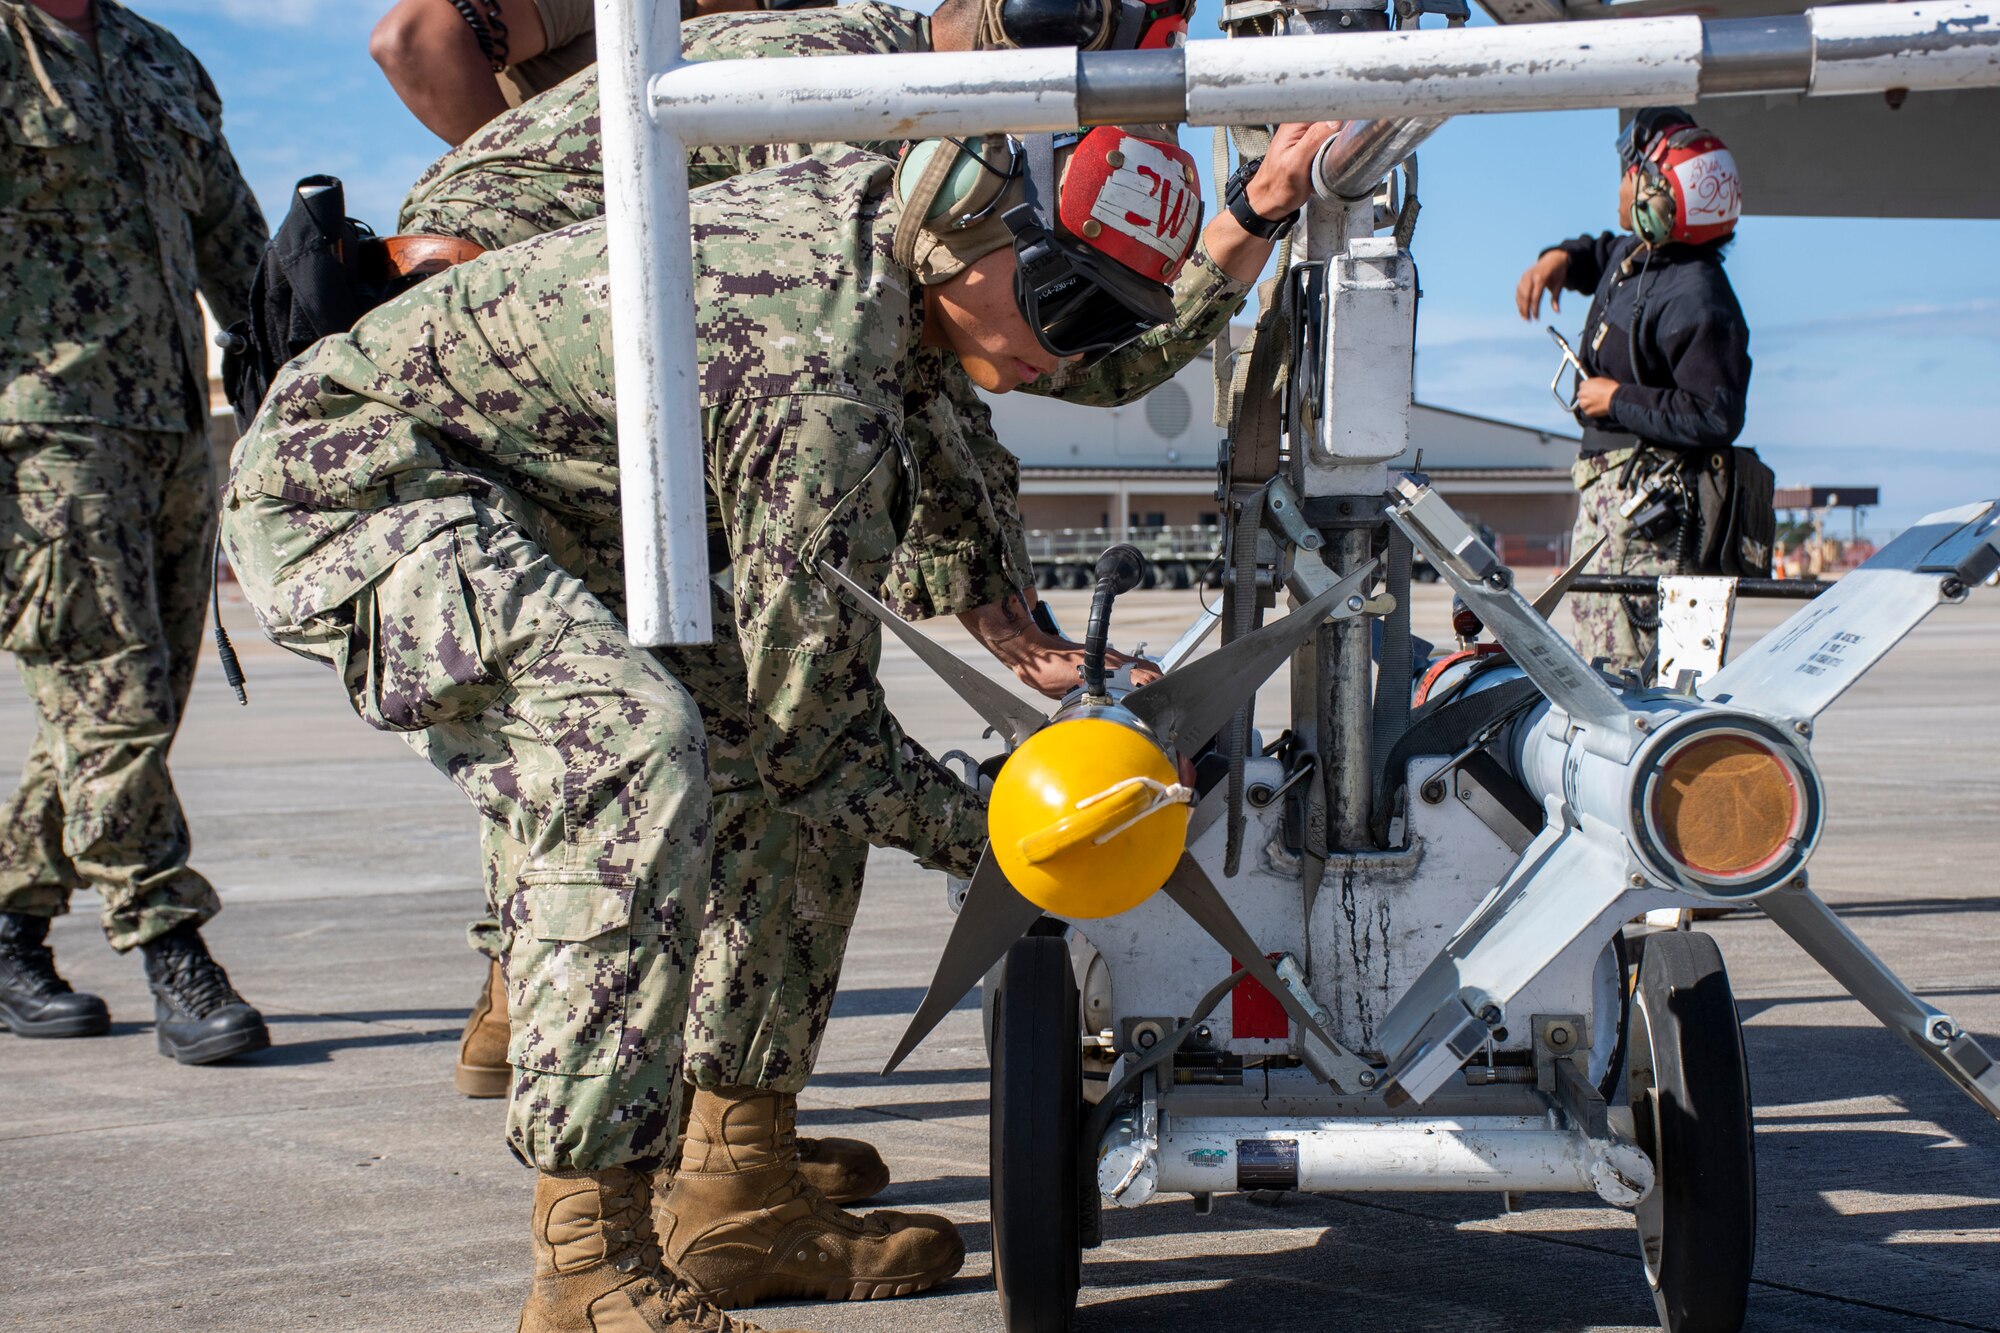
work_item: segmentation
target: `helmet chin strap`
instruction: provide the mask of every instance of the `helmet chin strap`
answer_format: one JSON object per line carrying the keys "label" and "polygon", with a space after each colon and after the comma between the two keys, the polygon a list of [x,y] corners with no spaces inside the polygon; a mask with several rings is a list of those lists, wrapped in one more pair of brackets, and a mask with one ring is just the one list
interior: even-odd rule
{"label": "helmet chin strap", "polygon": [[1024,137],[1026,201],[1053,233],[1058,210],[1058,178],[1055,159],[1055,136],[1049,132]]}

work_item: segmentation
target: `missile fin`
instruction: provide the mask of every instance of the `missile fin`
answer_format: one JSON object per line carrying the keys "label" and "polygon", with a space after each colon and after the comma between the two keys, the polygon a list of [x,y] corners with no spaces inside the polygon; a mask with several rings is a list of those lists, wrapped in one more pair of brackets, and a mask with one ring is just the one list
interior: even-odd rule
{"label": "missile fin", "polygon": [[1402,498],[1388,509],[1389,516],[1427,557],[1547,698],[1575,719],[1631,739],[1631,716],[1613,689],[1514,587],[1512,576],[1492,551],[1431,487],[1406,476],[1397,488]]}
{"label": "missile fin", "polygon": [[1483,902],[1386,1016],[1376,1035],[1390,1060],[1383,1084],[1392,1102],[1428,1100],[1484,1042],[1494,1023],[1483,1011],[1496,1006],[1501,1022],[1527,1019],[1506,1011],[1513,998],[1569,949],[1605,938],[1593,928],[1613,910],[1636,916],[1644,907],[1616,905],[1627,896],[1622,839],[1603,825],[1601,838],[1553,820],[1531,844],[1501,887]]}
{"label": "missile fin", "polygon": [[1955,597],[1951,586],[1970,587],[1987,577],[2000,562],[2000,502],[1983,502],[1930,515],[1903,533],[1697,687],[1708,700],[1729,702],[1787,720],[1808,721],[1827,708],[1941,603]]}
{"label": "missile fin", "polygon": [[894,1071],[1042,915],[1042,910],[1022,897],[1007,880],[988,847],[974,873],[929,988],[893,1054],[882,1071],[885,1075]]}
{"label": "missile fin", "polygon": [[969,665],[904,620],[844,572],[823,561],[818,565],[822,576],[839,586],[915,653],[929,667],[1012,746],[1017,746],[1048,721],[1045,715]]}
{"label": "missile fin", "polygon": [[1536,613],[1546,620],[1551,619],[1574,582],[1608,541],[1608,535],[1600,538],[1572,562],[1535,598],[1531,604]]}
{"label": "missile fin", "polygon": [[[1279,1002],[1295,1022],[1357,1070],[1362,1067],[1358,1059],[1348,1052],[1278,976],[1274,967],[1203,869],[1192,856],[1184,853],[1162,890]],[[1343,1092],[1362,1092],[1357,1078],[1354,1086],[1343,1086]]]}
{"label": "missile fin", "polygon": [[1200,647],[1220,623],[1223,618],[1219,601],[1214,607],[1204,606],[1196,619],[1158,660],[1162,672],[1171,672],[1182,666]]}
{"label": "missile fin", "polygon": [[1781,888],[1759,898],[1758,905],[1838,982],[1880,1020],[1992,1115],[2000,1119],[2000,1064],[1952,1019],[1914,994],[1818,896],[1802,886]]}
{"label": "missile fin", "polygon": [[1169,749],[1190,755],[1207,743],[1274,672],[1302,645],[1326,618],[1342,619],[1357,613],[1347,607],[1348,600],[1364,591],[1373,580],[1380,561],[1370,561],[1365,567],[1337,582],[1279,621],[1250,633],[1124,697],[1124,706],[1152,728],[1157,738]]}

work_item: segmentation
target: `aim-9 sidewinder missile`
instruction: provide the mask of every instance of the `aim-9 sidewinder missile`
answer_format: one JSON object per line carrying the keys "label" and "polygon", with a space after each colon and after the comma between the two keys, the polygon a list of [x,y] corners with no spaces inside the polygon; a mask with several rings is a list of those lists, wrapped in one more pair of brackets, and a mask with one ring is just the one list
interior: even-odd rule
{"label": "aim-9 sidewinder missile", "polygon": [[1699,686],[1647,690],[1606,675],[1563,640],[1482,540],[1420,476],[1405,476],[1389,513],[1541,693],[1486,748],[1543,806],[1547,820],[1514,867],[1399,998],[1374,1034],[1386,1067],[1341,1047],[1309,994],[1282,980],[1189,848],[1219,814],[1219,791],[1196,805],[1180,771],[1323,622],[1363,614],[1376,564],[1335,582],[1288,616],[1116,698],[1104,680],[1103,657],[1111,601],[1138,582],[1144,560],[1131,548],[1113,548],[1099,564],[1083,688],[1047,717],[925,637],[836,569],[821,568],[943,677],[1013,748],[992,789],[989,848],[973,876],[929,991],[884,1071],[893,1070],[1044,913],[1073,921],[1122,914],[1163,890],[1283,1006],[1315,1052],[1308,1062],[1345,1093],[1382,1096],[1391,1106],[1429,1100],[1508,1020],[1510,1003],[1570,950],[1600,950],[1610,932],[1654,908],[1754,901],[1852,994],[1991,1113],[2000,1117],[2000,1067],[1950,1016],[1918,999],[1807,887],[1804,870],[1825,824],[1825,791],[1809,747],[1815,718],[1938,605],[1957,601],[2000,568],[2000,501],[1971,505],[1927,517]]}

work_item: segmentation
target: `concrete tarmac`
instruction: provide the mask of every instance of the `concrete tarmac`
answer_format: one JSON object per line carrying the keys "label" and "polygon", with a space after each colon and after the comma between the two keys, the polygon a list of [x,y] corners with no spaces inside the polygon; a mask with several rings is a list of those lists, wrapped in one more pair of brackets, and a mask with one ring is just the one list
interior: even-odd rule
{"label": "concrete tarmac", "polygon": [[[35,1043],[0,1034],[0,1329],[380,1332],[511,1329],[527,1280],[530,1177],[501,1146],[499,1104],[460,1099],[449,1082],[459,1027],[484,975],[462,932],[480,902],[473,816],[463,798],[393,737],[371,732],[348,712],[329,672],[267,646],[235,599],[225,609],[251,672],[252,707],[241,710],[206,663],[174,762],[203,867],[230,905],[207,933],[242,990],[269,1015],[277,1046],[233,1066],[185,1069],[157,1056],[139,962],[105,947],[88,894],[54,929],[60,964],[75,984],[106,996],[117,1024],[107,1039]],[[1757,1105],[1762,1229],[1749,1327],[1764,1331],[2000,1329],[2000,1127],[1882,1030],[1770,924],[1754,912],[1714,923],[1742,1004]],[[1229,1196],[1200,1218],[1183,1198],[1107,1214],[1105,1245],[1086,1257],[1079,1333],[1162,1329],[1573,1331],[1653,1328],[1629,1216],[1563,1196],[1529,1196],[1510,1214],[1497,1196],[1284,1196],[1272,1207]],[[1815,746],[1830,785],[1830,830],[1812,868],[1815,885],[1907,980],[1992,1044],[2000,1029],[2000,910],[1990,858],[2000,805],[2000,705],[1990,688],[2000,647],[2000,594],[1986,589],[1965,607],[1945,608],[1824,718]],[[949,924],[941,881],[897,854],[877,852],[819,1076],[804,1098],[806,1132],[862,1135],[881,1146],[897,1176],[881,1205],[942,1211],[962,1224],[970,1253],[964,1273],[934,1293],[905,1301],[753,1311],[760,1323],[830,1330],[999,1330],[987,1231],[986,1066],[975,1009],[961,1009],[894,1078],[875,1075],[923,991]],[[979,747],[971,716],[893,643],[883,666],[897,712],[933,748]],[[1193,611],[1193,594],[1136,593],[1121,616],[1119,640],[1165,646]],[[20,692],[0,690],[0,765],[24,755],[33,722]],[[1418,631],[1447,638],[1443,596],[1419,589]],[[1775,624],[1787,608],[1750,606],[1739,621],[1739,642]],[[1053,595],[1064,619],[1081,627],[1081,594]],[[1282,687],[1259,700],[1267,725],[1284,715]],[[932,628],[970,658],[978,652],[953,626]]]}

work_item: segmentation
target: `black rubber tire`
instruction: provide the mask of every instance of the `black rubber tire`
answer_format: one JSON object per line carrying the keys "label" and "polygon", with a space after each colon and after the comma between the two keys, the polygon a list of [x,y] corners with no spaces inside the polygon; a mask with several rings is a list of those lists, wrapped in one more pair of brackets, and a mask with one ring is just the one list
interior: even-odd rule
{"label": "black rubber tire", "polygon": [[1089,567],[1081,565],[1068,565],[1063,567],[1060,577],[1061,586],[1070,590],[1082,590],[1091,587],[1091,571]]}
{"label": "black rubber tire", "polygon": [[1166,580],[1169,587],[1175,591],[1187,590],[1194,583],[1194,576],[1186,562],[1173,562],[1166,568]]}
{"label": "black rubber tire", "polygon": [[1030,936],[1017,941],[1006,958],[995,1006],[990,1105],[990,1180],[993,1265],[1004,1325],[1009,1333],[1068,1333],[1075,1308],[1081,1272],[1078,1139],[1082,1123],[1080,1001],[1066,940],[1055,936]]}
{"label": "black rubber tire", "polygon": [[1662,1327],[1668,1333],[1735,1333],[1743,1327],[1756,1243],[1756,1187],[1751,1088],[1734,998],[1719,949],[1706,933],[1662,931],[1649,937],[1640,962],[1628,1029],[1627,1080],[1638,1140],[1656,1165],[1656,1187],[1636,1210],[1646,1274]]}
{"label": "black rubber tire", "polygon": [[1057,567],[1050,564],[1041,564],[1036,567],[1036,586],[1042,590],[1053,590],[1057,585]]}

